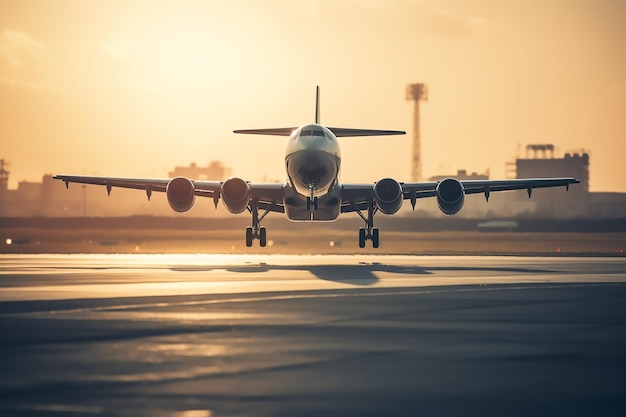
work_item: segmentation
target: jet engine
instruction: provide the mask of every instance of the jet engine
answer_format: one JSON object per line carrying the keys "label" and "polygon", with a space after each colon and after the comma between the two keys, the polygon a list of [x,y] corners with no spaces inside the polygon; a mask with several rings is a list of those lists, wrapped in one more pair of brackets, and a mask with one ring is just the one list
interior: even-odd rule
{"label": "jet engine", "polygon": [[250,189],[248,183],[242,179],[234,177],[226,180],[222,185],[221,190],[221,194],[224,205],[229,212],[235,214],[243,212],[248,206],[250,198]]}
{"label": "jet engine", "polygon": [[463,206],[464,202],[464,188],[462,184],[459,180],[452,178],[446,178],[437,185],[436,190],[437,203],[440,209],[444,214],[453,215],[459,212]]}
{"label": "jet engine", "polygon": [[174,211],[182,213],[191,209],[195,201],[195,188],[192,181],[185,177],[177,177],[170,180],[167,185],[166,190],[167,199],[170,206]]}
{"label": "jet engine", "polygon": [[403,201],[402,187],[397,181],[391,178],[385,178],[376,182],[373,189],[375,202],[382,213],[389,215],[395,214],[401,208]]}

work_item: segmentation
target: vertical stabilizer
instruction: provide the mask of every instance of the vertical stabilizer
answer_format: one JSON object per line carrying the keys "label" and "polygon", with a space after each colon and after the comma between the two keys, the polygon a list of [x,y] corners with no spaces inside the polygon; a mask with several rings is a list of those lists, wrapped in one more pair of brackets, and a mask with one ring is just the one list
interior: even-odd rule
{"label": "vertical stabilizer", "polygon": [[320,96],[320,91],[319,86],[320,85],[316,86],[316,99],[315,118],[315,123],[318,124],[320,123],[320,104],[319,100]]}
{"label": "vertical stabilizer", "polygon": [[[403,135],[407,132],[402,131],[390,130],[358,129],[349,128],[327,127],[337,137],[348,137],[371,136],[396,135]],[[243,134],[256,134],[263,135],[286,136],[290,136],[298,127],[289,127],[287,128],[274,128],[234,130],[234,133]],[[316,88],[315,120],[315,124],[320,124],[320,90],[319,85]]]}

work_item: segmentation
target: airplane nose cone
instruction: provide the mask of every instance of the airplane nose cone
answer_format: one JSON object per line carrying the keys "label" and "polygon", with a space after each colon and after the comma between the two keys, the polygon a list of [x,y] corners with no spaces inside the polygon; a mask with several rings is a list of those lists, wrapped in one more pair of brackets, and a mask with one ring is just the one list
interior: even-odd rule
{"label": "airplane nose cone", "polygon": [[289,177],[299,193],[303,195],[308,195],[311,189],[319,193],[325,192],[334,181],[337,175],[338,169],[338,162],[336,157],[321,151],[304,150],[290,156],[288,160],[287,169]]}
{"label": "airplane nose cone", "polygon": [[302,166],[307,169],[311,169],[313,170],[323,165],[319,154],[318,153],[310,152],[311,153],[306,153],[302,155],[301,162]]}

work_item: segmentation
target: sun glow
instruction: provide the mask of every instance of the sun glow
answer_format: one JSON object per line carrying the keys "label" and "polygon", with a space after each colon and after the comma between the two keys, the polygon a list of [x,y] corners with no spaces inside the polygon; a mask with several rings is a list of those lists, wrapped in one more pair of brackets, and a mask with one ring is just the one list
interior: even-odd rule
{"label": "sun glow", "polygon": [[[221,32],[219,27],[179,27],[167,32],[135,38],[107,40],[102,45],[102,53],[119,66],[132,66],[132,71],[121,74],[129,86],[156,92],[166,92],[174,90],[203,89],[214,90],[228,89],[241,77],[246,65],[242,55],[244,50],[241,39],[229,37],[226,32]],[[153,29],[148,29],[143,33],[154,33]]]}
{"label": "sun glow", "polygon": [[[0,105],[4,110],[0,131],[4,158],[12,162],[11,189],[21,180],[40,181],[42,173],[70,172],[95,175],[164,176],[173,166],[190,164],[196,155],[206,155],[205,160],[222,160],[235,174],[251,181],[284,180],[283,141],[261,141],[232,135],[232,129],[296,125],[311,122],[314,85],[323,86],[323,122],[334,125],[411,130],[411,105],[404,100],[405,84],[425,81],[431,88],[431,100],[423,106],[423,165],[425,177],[464,168],[479,171],[489,168],[493,178],[503,177],[506,158],[513,157],[518,144],[547,138],[565,151],[587,147],[594,137],[592,191],[623,190],[624,184],[615,173],[626,145],[620,136],[625,127],[620,111],[626,101],[623,4],[607,2],[591,7],[584,2],[525,3],[513,6],[492,2],[451,1],[436,7],[431,2],[345,1],[300,2],[236,0],[228,2],[83,2],[70,0],[62,5],[44,1],[7,2],[0,7]],[[343,182],[374,181],[387,176],[402,180],[408,177],[410,140],[405,138],[344,141]],[[361,163],[378,157],[379,163]],[[251,152],[239,152],[250,144]]]}

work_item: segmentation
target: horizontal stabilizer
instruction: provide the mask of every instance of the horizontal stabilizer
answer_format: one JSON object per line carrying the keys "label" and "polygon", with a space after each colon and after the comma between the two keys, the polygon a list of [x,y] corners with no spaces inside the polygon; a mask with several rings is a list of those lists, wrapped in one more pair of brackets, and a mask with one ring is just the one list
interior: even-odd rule
{"label": "horizontal stabilizer", "polygon": [[297,129],[296,127],[290,127],[286,128],[274,128],[258,129],[236,130],[232,131],[237,134],[255,134],[262,135],[285,136],[290,136],[293,131]]}
{"label": "horizontal stabilizer", "polygon": [[[372,136],[401,135],[407,134],[405,131],[387,130],[361,129],[329,127],[327,127],[338,137],[349,137]],[[262,135],[285,136],[290,136],[293,131],[297,129],[296,127],[289,127],[287,128],[274,128],[256,129],[234,130],[233,132],[237,134],[253,134]]]}
{"label": "horizontal stabilizer", "polygon": [[405,131],[387,130],[360,129],[359,129],[328,127],[337,137],[348,137],[371,136],[375,136],[398,135],[403,135],[407,133]]}

